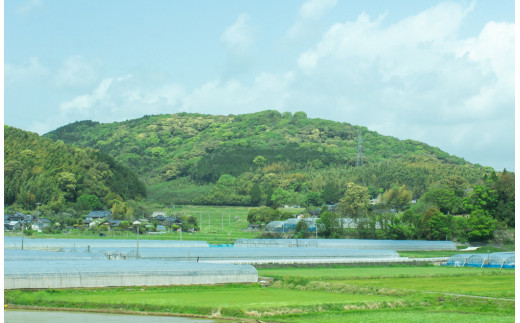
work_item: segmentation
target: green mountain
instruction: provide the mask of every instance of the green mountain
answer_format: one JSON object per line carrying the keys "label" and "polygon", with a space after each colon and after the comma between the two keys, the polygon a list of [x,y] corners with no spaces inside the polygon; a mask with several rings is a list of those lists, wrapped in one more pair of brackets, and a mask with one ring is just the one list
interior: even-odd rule
{"label": "green mountain", "polygon": [[[428,187],[447,178],[462,178],[469,188],[481,179],[485,169],[423,143],[381,135],[364,127],[326,120],[308,118],[304,112],[284,113],[270,110],[251,114],[220,116],[187,113],[147,116],[138,119],[104,124],[91,121],[81,121],[66,125],[43,136],[80,147],[95,149],[110,156],[137,174],[147,184],[150,199],[160,203],[198,204],[258,205],[275,200],[281,203],[298,204],[312,191],[332,202],[337,199],[332,192],[343,193],[348,182],[354,182],[366,186],[373,197],[380,193],[393,187],[405,185],[417,199],[426,192]],[[358,152],[359,144],[362,152],[362,167]]]}
{"label": "green mountain", "polygon": [[61,141],[55,142],[48,138],[41,137],[37,134],[4,125],[4,201],[6,205],[18,205],[26,210],[34,210],[38,201],[53,211],[61,211],[68,207],[75,206],[82,201],[86,203],[85,207],[93,207],[98,209],[111,208],[114,203],[145,196],[146,190],[144,185],[133,172],[115,161],[112,157],[90,148],[79,148],[68,145]]}

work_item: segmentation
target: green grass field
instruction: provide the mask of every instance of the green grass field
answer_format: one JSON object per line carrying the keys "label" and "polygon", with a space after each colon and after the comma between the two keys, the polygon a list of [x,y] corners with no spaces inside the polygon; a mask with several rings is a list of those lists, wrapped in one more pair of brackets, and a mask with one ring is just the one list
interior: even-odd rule
{"label": "green grass field", "polygon": [[469,322],[514,322],[514,271],[490,269],[423,266],[342,267],[338,266],[319,268],[281,268],[259,269],[259,276],[274,277],[274,282],[266,288],[256,284],[239,285],[234,284],[207,286],[179,286],[45,290],[32,291],[24,290],[4,291],[5,304],[11,304],[76,308],[116,309],[165,313],[196,314],[211,317],[232,317],[238,319],[256,319],[273,322],[436,322],[441,320]]}

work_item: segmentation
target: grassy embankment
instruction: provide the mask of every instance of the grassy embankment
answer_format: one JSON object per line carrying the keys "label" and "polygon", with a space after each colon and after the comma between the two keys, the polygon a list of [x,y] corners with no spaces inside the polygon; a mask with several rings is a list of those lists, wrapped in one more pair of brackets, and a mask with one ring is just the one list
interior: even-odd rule
{"label": "grassy embankment", "polygon": [[143,311],[159,313],[172,313],[195,314],[210,317],[228,317],[280,322],[343,322],[347,321],[382,322],[400,321],[407,322],[437,322],[441,319],[452,321],[493,322],[514,322],[514,270],[467,268],[386,266],[382,267],[350,267],[338,266],[323,268],[282,268],[260,269],[258,275],[273,277],[275,282],[265,288],[257,284],[245,285],[233,284],[210,286],[131,287],[25,291],[17,290],[4,292],[6,304],[13,304],[86,309]]}

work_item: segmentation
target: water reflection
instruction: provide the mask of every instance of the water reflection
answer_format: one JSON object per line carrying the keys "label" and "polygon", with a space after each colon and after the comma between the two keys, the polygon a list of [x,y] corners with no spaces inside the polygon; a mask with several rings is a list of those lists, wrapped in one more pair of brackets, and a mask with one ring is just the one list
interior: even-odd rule
{"label": "water reflection", "polygon": [[4,312],[4,322],[9,323],[25,323],[29,322],[40,323],[66,323],[73,322],[78,323],[89,322],[129,323],[176,323],[215,322],[211,320],[176,317],[128,315],[91,313],[71,312],[58,312],[36,311],[26,311],[8,310]]}

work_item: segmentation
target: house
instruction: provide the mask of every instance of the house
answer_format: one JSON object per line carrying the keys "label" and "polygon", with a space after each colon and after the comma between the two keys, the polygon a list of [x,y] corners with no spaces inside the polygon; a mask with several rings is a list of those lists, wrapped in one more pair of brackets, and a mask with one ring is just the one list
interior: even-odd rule
{"label": "house", "polygon": [[111,229],[118,227],[119,227],[120,223],[121,225],[122,220],[109,220],[109,224]]}
{"label": "house", "polygon": [[83,222],[86,226],[90,228],[91,227],[95,225],[95,222],[91,219],[85,219]]}
{"label": "house", "polygon": [[111,216],[111,211],[106,211],[106,210],[104,211],[92,211],[88,214],[86,215],[86,219],[95,220],[97,219],[108,218]]}
{"label": "house", "polygon": [[254,231],[255,231],[259,230],[261,225],[259,224],[249,224],[247,230]]}
{"label": "house", "polygon": [[165,216],[166,215],[161,214],[157,215],[153,218],[151,219],[154,219],[160,222],[164,221],[167,217]]}
{"label": "house", "polygon": [[40,232],[45,228],[47,228],[51,226],[52,222],[48,219],[44,218],[40,218],[40,219],[36,221],[31,225],[31,229]]}
{"label": "house", "polygon": [[177,225],[182,225],[182,224],[184,221],[183,220],[176,217],[166,217],[165,219],[160,222],[164,225],[169,226],[170,226],[174,224]]}
{"label": "house", "polygon": [[17,221],[10,221],[8,222],[4,222],[4,231],[16,231],[21,230],[21,222]]}
{"label": "house", "polygon": [[[16,221],[20,222],[22,221],[26,221],[27,217],[28,216],[20,212],[16,212],[16,213],[11,215],[7,215],[8,222],[9,221]],[[4,220],[5,222],[5,218],[4,216]]]}
{"label": "house", "polygon": [[109,218],[98,225],[102,226],[106,226],[110,228],[111,230],[116,227],[117,227],[121,224],[122,220],[113,220]]}
{"label": "house", "polygon": [[150,217],[151,219],[155,219],[159,216],[161,216],[163,218],[167,217],[166,216],[165,212],[158,211],[154,211]]}

